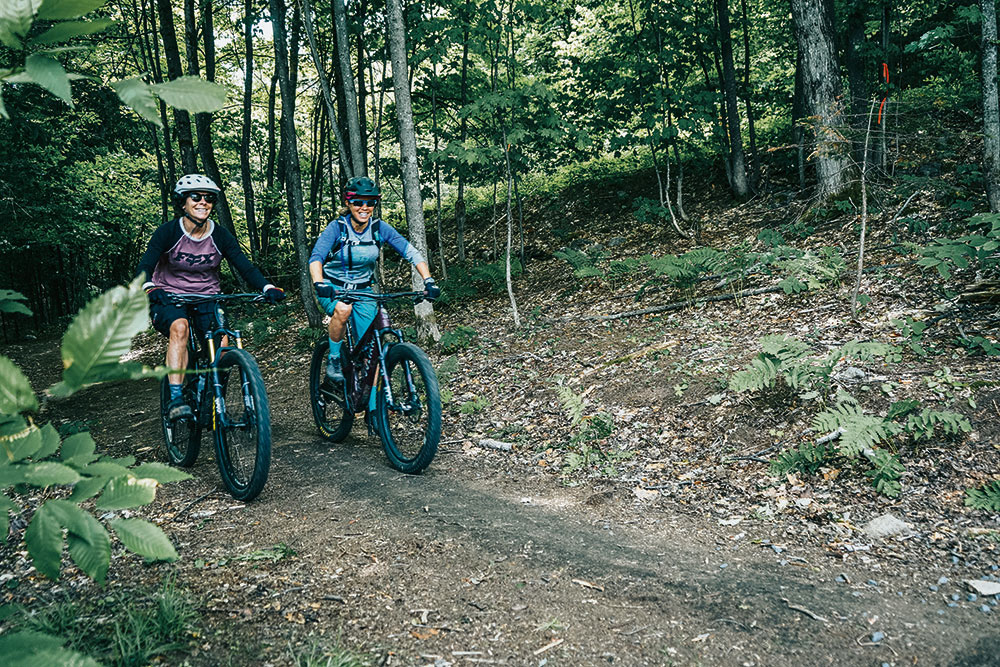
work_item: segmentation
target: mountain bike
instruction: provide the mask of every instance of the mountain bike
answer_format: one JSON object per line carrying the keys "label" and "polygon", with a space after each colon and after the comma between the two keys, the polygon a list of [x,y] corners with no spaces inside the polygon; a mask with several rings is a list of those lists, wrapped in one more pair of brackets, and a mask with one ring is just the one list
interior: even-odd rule
{"label": "mountain bike", "polygon": [[371,391],[376,390],[376,408],[374,414],[364,413],[370,435],[377,432],[390,465],[400,472],[418,474],[431,463],[437,451],[441,433],[441,404],[438,380],[428,355],[416,345],[405,341],[401,330],[393,328],[386,306],[390,301],[409,298],[416,302],[422,300],[423,292],[409,292],[377,294],[345,290],[336,292],[334,299],[370,300],[378,304],[375,319],[359,337],[349,317],[341,355],[344,380],[343,386],[333,386],[325,376],[330,342],[326,336],[315,346],[310,369],[310,396],[315,422],[323,436],[333,442],[342,442],[351,431],[356,413],[367,410]]}
{"label": "mountain bike", "polygon": [[[223,484],[236,500],[251,501],[262,491],[268,477],[271,454],[271,436],[269,402],[258,365],[253,356],[242,348],[242,337],[238,330],[228,328],[221,304],[239,301],[262,301],[259,294],[205,295],[169,294],[174,304],[187,308],[189,324],[188,363],[182,394],[194,417],[171,421],[166,414],[170,398],[167,377],[161,381],[161,417],[167,457],[171,464],[187,467],[193,465],[199,454],[202,430],[213,430],[217,460]],[[222,345],[228,335],[230,344]]]}

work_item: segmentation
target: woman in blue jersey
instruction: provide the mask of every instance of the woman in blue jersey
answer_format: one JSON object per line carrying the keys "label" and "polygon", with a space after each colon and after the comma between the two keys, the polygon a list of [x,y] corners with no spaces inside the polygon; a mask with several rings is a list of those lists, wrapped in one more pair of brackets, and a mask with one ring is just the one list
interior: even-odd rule
{"label": "woman in blue jersey", "polygon": [[373,218],[375,207],[380,199],[380,189],[367,176],[350,179],[345,187],[344,198],[347,207],[338,218],[328,224],[315,243],[309,261],[310,273],[320,305],[331,317],[328,327],[330,343],[330,355],[327,367],[327,378],[339,386],[344,381],[340,356],[341,346],[348,318],[353,316],[355,331],[363,333],[374,319],[377,310],[374,302],[367,300],[351,301],[347,299],[336,300],[332,298],[337,290],[370,291],[381,244],[387,244],[413,265],[424,281],[424,295],[430,302],[440,296],[440,291],[430,274],[428,265],[419,251],[386,222]]}
{"label": "woman in blue jersey", "polygon": [[[247,282],[262,292],[264,299],[272,304],[284,299],[284,291],[268,282],[261,272],[248,260],[233,235],[209,218],[221,190],[211,179],[200,174],[187,174],[178,181],[172,193],[172,200],[179,214],[176,218],[160,226],[153,234],[136,270],[136,275],[144,274],[148,280],[144,284],[150,303],[150,314],[154,328],[169,339],[165,364],[172,369],[187,368],[189,320],[187,310],[174,304],[167,293],[204,294],[220,293],[220,266],[223,258],[227,259]],[[167,409],[169,419],[191,418],[192,412],[181,396],[183,373],[169,373],[168,378],[171,400]]]}

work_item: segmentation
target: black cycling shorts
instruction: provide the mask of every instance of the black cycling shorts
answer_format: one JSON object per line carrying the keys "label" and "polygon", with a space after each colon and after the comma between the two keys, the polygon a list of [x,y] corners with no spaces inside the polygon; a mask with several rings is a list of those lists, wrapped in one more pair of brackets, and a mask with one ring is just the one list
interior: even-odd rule
{"label": "black cycling shorts", "polygon": [[215,312],[216,304],[212,303],[198,304],[184,307],[170,303],[166,305],[150,304],[150,316],[154,328],[164,336],[169,337],[170,328],[173,322],[179,319],[188,319],[190,324],[194,326],[196,332],[202,332],[213,328],[215,321]]}

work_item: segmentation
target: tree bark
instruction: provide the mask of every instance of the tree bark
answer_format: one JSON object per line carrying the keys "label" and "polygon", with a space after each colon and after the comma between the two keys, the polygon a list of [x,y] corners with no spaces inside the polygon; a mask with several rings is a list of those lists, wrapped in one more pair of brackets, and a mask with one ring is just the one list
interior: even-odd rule
{"label": "tree bark", "polygon": [[729,15],[728,0],[715,0],[719,26],[719,35],[723,75],[723,87],[728,130],[730,163],[732,167],[732,192],[741,200],[749,194],[746,171],[745,158],[742,142],[741,127],[738,111],[735,69],[733,59],[731,29]]}
{"label": "tree bark", "polygon": [[[401,0],[387,0],[389,43],[400,142],[401,168],[403,179],[404,201],[410,241],[427,257],[428,251],[420,187],[415,135],[406,58],[405,27],[402,13]],[[421,302],[414,307],[417,320],[418,339],[423,340],[431,338],[435,341],[441,339],[432,306],[429,302]],[[411,273],[414,290],[423,289],[422,280],[414,269]]]}
{"label": "tree bark", "polygon": [[[455,209],[457,262],[464,264],[466,257],[464,236],[466,221],[466,206],[464,197],[465,175],[460,163],[456,168],[458,182]],[[467,117],[463,112],[468,99],[469,35],[470,31],[468,21],[465,22],[463,32],[463,48],[460,81],[460,128],[459,135],[460,145],[464,145],[468,135]],[[469,8],[472,4],[467,2],[465,16],[469,18]]]}
{"label": "tree bark", "polygon": [[285,36],[285,9],[284,0],[269,0],[272,23],[274,28],[275,66],[282,102],[281,122],[285,149],[286,190],[289,203],[289,214],[298,264],[300,293],[310,327],[320,327],[322,320],[313,294],[308,265],[308,249],[306,245],[305,220],[302,199],[301,177],[294,125],[295,91],[289,78],[288,51]]}
{"label": "tree bark", "polygon": [[816,144],[815,158],[818,198],[824,200],[836,195],[845,189],[851,178],[850,147],[845,137],[843,102],[841,98],[840,75],[834,44],[830,0],[792,0],[792,13],[802,66],[803,89],[806,112],[812,119]]}
{"label": "tree bark", "polygon": [[[167,64],[168,80],[173,80],[182,76],[183,72],[174,23],[173,11],[170,0],[157,0],[157,6],[160,23],[160,30],[164,48],[164,54]],[[173,108],[177,139],[182,168],[185,173],[194,173],[198,172],[194,149],[190,123],[190,117],[187,111]]]}
{"label": "tree bark", "polygon": [[260,252],[260,237],[257,225],[253,183],[250,159],[250,144],[252,129],[252,99],[254,66],[253,53],[253,25],[257,18],[254,0],[244,0],[244,71],[245,75],[244,86],[240,160],[241,168],[241,178],[244,196],[244,209],[252,262],[257,263]]}
{"label": "tree bark", "polygon": [[[220,224],[236,236],[235,226],[229,206],[223,180],[215,157],[211,129],[212,113],[200,113],[195,115],[195,123],[198,141],[198,148],[205,174],[222,188],[214,212]],[[188,75],[201,76],[198,58],[198,27],[193,0],[185,0],[185,29],[188,65]],[[205,50],[205,79],[214,82],[215,70],[214,25],[212,17],[212,5],[210,1],[203,0],[200,7]]]}
{"label": "tree bark", "polygon": [[[847,37],[845,45],[845,59],[850,99],[849,106],[852,118],[851,124],[859,135],[866,124],[868,99],[869,95],[865,78],[865,63],[861,52],[865,42],[865,20],[867,3],[860,0],[856,0],[848,7],[847,22]],[[867,134],[855,139],[854,157],[864,172],[866,159],[862,146],[867,141]]]}
{"label": "tree bark", "polygon": [[997,66],[997,25],[995,0],[980,0],[980,5],[982,20],[982,77],[984,144],[984,171],[986,182],[987,199],[992,213],[1000,212],[1000,109],[998,105]]}
{"label": "tree bark", "polygon": [[332,1],[340,76],[346,107],[346,118],[348,129],[348,138],[352,170],[355,176],[367,176],[367,168],[362,147],[358,107],[358,102],[350,59],[349,36],[346,20],[346,12],[344,2]]}
{"label": "tree bark", "polygon": [[748,169],[750,190],[756,192],[760,184],[760,167],[756,137],[755,120],[751,98],[751,86],[750,77],[751,67],[749,29],[749,24],[746,0],[740,0],[741,4],[744,54],[744,72],[743,93],[748,125],[749,151],[749,164]]}
{"label": "tree bark", "polygon": [[432,62],[432,82],[431,95],[432,117],[432,132],[435,158],[434,165],[435,191],[435,214],[436,230],[438,241],[438,252],[442,278],[447,279],[447,271],[444,250],[444,241],[441,216],[441,204],[442,206],[440,165],[437,158],[439,151],[438,115],[437,92],[438,85],[437,64]]}
{"label": "tree bark", "polygon": [[320,57],[315,38],[312,17],[313,13],[309,0],[303,0],[303,16],[312,59],[316,68],[323,98],[337,144],[340,165],[346,179],[354,177],[354,171],[349,160],[344,138],[336,121],[337,117],[326,71]]}

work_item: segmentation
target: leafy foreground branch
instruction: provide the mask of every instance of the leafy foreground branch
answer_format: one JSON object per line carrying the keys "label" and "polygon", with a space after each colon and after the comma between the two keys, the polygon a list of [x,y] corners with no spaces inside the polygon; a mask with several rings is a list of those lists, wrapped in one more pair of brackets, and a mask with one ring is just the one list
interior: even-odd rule
{"label": "leafy foreground branch", "polygon": [[[137,464],[133,456],[114,458],[97,454],[95,443],[89,433],[78,433],[63,439],[51,424],[37,425],[30,415],[40,407],[30,383],[13,362],[0,355],[0,490],[0,532],[6,541],[10,528],[9,513],[30,521],[20,537],[37,571],[53,580],[60,578],[64,547],[68,546],[69,556],[82,572],[103,585],[111,560],[110,529],[125,548],[148,559],[172,561],[179,557],[170,541],[159,527],[142,519],[110,518],[105,526],[84,504],[107,514],[152,503],[159,484],[191,478],[185,473],[160,463]],[[138,280],[126,287],[116,287],[85,306],[69,327],[62,342],[63,380],[47,390],[54,396],[68,396],[92,383],[160,374],[137,364],[120,364],[120,357],[129,350],[132,337],[147,328],[146,297]],[[4,664],[95,664],[62,647],[63,640],[25,629],[0,641],[0,661]],[[41,490],[49,498],[37,506],[32,495]],[[5,292],[2,299],[20,301],[20,296]]]}

